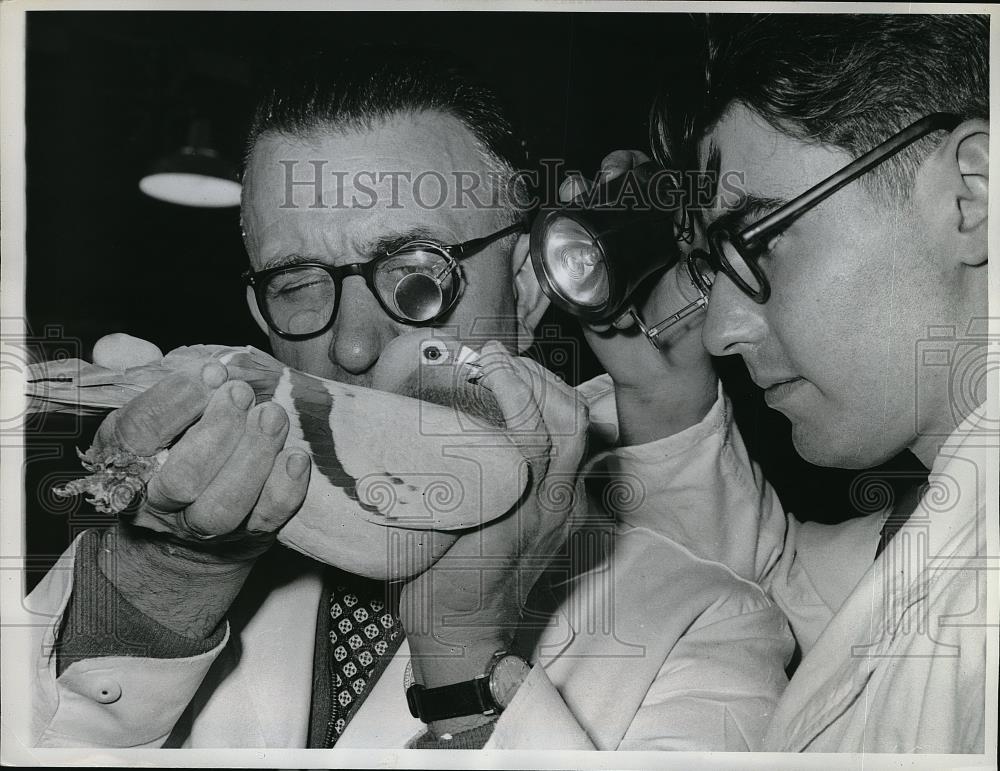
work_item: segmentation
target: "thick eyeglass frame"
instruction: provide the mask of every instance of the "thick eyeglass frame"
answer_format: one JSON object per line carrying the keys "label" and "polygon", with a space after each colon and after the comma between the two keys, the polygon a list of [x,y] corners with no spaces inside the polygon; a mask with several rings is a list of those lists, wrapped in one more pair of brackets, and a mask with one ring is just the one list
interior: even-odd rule
{"label": "thick eyeglass frame", "polygon": [[[369,289],[387,315],[398,322],[417,327],[427,326],[436,323],[452,309],[460,296],[464,278],[459,263],[466,258],[481,251],[493,243],[512,234],[526,231],[528,224],[524,219],[485,236],[456,244],[448,245],[422,239],[411,241],[392,251],[368,261],[336,266],[314,261],[283,265],[259,271],[245,270],[241,276],[242,280],[253,289],[258,307],[271,330],[284,339],[293,340],[302,340],[314,337],[327,331],[335,321],[340,304],[342,281],[349,276],[361,276]],[[419,249],[436,252],[445,258],[445,265],[435,277],[435,281],[441,281],[453,273],[457,273],[458,283],[439,311],[426,320],[416,321],[396,313],[383,299],[375,284],[375,276],[378,266],[387,260],[406,252]],[[264,294],[268,282],[273,275],[309,267],[322,269],[330,276],[334,284],[335,300],[330,313],[330,317],[320,329],[306,333],[291,333],[281,330],[272,319]]]}
{"label": "thick eyeglass frame", "polygon": [[[792,200],[737,233],[723,222],[716,222],[708,227],[706,234],[710,249],[706,259],[710,267],[725,274],[741,291],[760,304],[766,303],[770,295],[770,286],[757,261],[772,238],[787,228],[799,217],[841,189],[920,139],[938,130],[954,130],[962,120],[957,114],[941,112],[930,114],[915,122]],[[759,285],[756,289],[742,278],[726,257],[724,246],[726,240],[736,250]]]}

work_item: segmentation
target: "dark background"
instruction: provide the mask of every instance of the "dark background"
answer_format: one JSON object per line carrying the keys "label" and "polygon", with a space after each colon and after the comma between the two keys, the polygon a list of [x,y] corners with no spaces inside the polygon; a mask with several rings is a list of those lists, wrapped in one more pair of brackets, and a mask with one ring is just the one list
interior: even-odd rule
{"label": "dark background", "polygon": [[[238,162],[255,89],[261,78],[284,60],[317,48],[334,48],[346,42],[419,45],[446,50],[490,79],[514,110],[515,121],[532,159],[557,158],[590,176],[608,151],[620,148],[648,149],[647,118],[655,88],[666,78],[681,77],[699,52],[698,21],[685,14],[345,12],[34,12],[28,13],[26,78],[27,168],[27,313],[36,354],[88,356],[96,339],[111,331],[123,331],[155,341],[164,350],[197,342],[266,346],[266,339],[250,320],[239,275],[246,265],[235,209],[197,209],[163,203],[144,196],[136,186],[144,171],[159,157],[180,148],[193,116],[211,120],[216,149]],[[787,507],[802,517],[834,522],[852,513],[850,486],[858,473],[814,468],[794,454],[787,420],[765,407],[738,360],[719,363],[746,440]],[[97,421],[47,415],[32,421],[26,470],[29,586],[77,532],[103,519],[80,501],[57,501],[49,492],[52,484],[77,476],[73,446],[88,447]],[[542,322],[548,338],[535,354],[575,384],[601,371],[580,339],[576,323],[552,310]],[[557,367],[559,347],[574,350],[568,365]],[[913,458],[903,458],[890,469],[913,469]]]}

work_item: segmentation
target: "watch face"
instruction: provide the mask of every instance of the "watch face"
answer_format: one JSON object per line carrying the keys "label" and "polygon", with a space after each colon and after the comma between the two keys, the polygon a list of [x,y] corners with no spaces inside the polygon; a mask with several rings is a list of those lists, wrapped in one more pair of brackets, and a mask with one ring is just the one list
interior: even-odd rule
{"label": "watch face", "polygon": [[523,659],[516,655],[510,654],[498,660],[491,672],[489,682],[490,691],[497,706],[503,709],[507,707],[518,689],[530,672],[530,667]]}

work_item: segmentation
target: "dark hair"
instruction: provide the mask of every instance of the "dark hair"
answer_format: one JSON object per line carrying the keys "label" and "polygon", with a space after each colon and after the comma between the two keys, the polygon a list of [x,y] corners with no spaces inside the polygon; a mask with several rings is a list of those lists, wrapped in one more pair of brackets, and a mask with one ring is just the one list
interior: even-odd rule
{"label": "dark hair", "polygon": [[[988,16],[907,14],[785,14],[713,17],[707,30],[707,59],[700,93],[693,100],[695,104],[677,115],[665,115],[663,110],[678,110],[679,99],[666,100],[655,122],[658,141],[667,145],[683,143],[686,157],[691,158],[692,143],[700,140],[735,102],[743,103],[779,131],[804,141],[823,143],[845,149],[856,158],[922,116],[934,112],[953,112],[964,118],[989,118],[988,69],[989,23]],[[918,163],[940,139],[928,136],[864,179],[875,193],[907,197]],[[690,93],[683,95],[690,106]]]}
{"label": "dark hair", "polygon": [[427,111],[443,113],[460,120],[475,137],[485,161],[501,178],[503,203],[516,217],[516,203],[527,198],[519,188],[523,176],[516,173],[522,165],[522,150],[497,93],[468,70],[455,64],[454,56],[398,47],[358,47],[347,53],[314,52],[291,63],[273,77],[256,106],[245,145],[244,163],[262,134],[271,133],[308,138],[322,132],[350,130],[370,130],[395,115]]}

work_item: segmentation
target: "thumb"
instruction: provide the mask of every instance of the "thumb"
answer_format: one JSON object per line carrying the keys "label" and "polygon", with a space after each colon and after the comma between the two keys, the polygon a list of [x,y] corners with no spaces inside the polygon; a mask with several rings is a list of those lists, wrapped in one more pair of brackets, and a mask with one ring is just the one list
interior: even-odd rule
{"label": "thumb", "polygon": [[92,353],[92,361],[96,365],[110,369],[121,370],[156,363],[163,359],[163,352],[154,343],[123,333],[112,333],[101,338],[95,343]]}
{"label": "thumb", "polygon": [[651,159],[639,150],[617,150],[610,153],[602,160],[600,173],[602,181],[607,181],[619,176]]}
{"label": "thumb", "polygon": [[567,203],[584,194],[589,190],[590,185],[580,174],[570,174],[561,184],[559,188],[558,195],[560,202]]}

